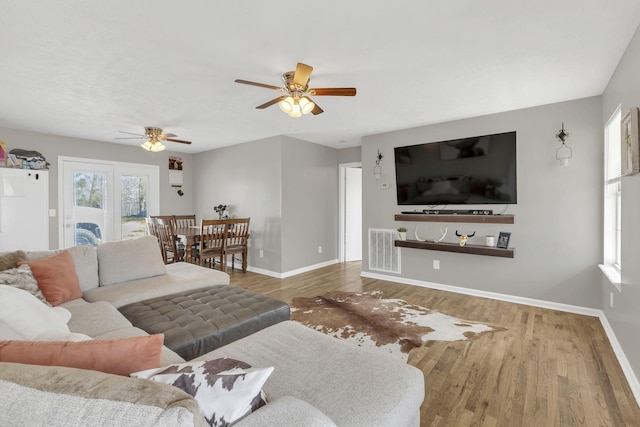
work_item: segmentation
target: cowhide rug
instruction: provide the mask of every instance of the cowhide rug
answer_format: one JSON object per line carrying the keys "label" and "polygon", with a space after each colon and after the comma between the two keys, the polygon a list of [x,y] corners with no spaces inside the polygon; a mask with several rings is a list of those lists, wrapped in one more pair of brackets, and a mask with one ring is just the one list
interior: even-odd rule
{"label": "cowhide rug", "polygon": [[291,309],[291,319],[304,324],[316,330],[338,338],[354,342],[363,347],[379,349],[406,362],[411,349],[422,346],[425,342],[435,340],[448,341],[473,340],[489,332],[502,331],[507,329],[497,326],[464,320],[406,302],[400,299],[383,299],[381,290],[370,293],[357,293],[335,291],[313,298],[294,297]]}

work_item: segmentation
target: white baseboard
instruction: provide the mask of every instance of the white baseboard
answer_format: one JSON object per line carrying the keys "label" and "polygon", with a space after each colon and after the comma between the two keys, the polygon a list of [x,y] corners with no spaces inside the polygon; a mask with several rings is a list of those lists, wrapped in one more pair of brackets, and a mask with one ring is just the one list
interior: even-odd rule
{"label": "white baseboard", "polygon": [[600,321],[605,331],[620,365],[626,378],[638,405],[640,406],[640,382],[629,362],[612,328],[607,319],[605,314],[601,311]]}
{"label": "white baseboard", "polygon": [[320,263],[281,273],[276,272],[268,270],[261,269],[254,267],[248,266],[247,270],[253,272],[266,275],[272,277],[282,279],[314,270],[331,265],[338,263],[338,259],[331,260]]}
{"label": "white baseboard", "polygon": [[590,308],[554,302],[479,290],[411,279],[362,271],[361,277],[371,278],[439,290],[515,303],[537,307],[590,316],[599,318],[629,385],[638,405],[640,405],[640,382],[629,362],[616,336],[603,311],[599,309]]}

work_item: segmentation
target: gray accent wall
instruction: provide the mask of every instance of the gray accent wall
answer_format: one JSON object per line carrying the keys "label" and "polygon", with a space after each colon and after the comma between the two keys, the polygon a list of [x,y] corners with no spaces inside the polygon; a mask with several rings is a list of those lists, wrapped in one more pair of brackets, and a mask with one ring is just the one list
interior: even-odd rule
{"label": "gray accent wall", "polygon": [[[337,259],[338,203],[338,182],[337,149],[283,136],[282,194],[282,273]],[[318,252],[320,246],[323,252]]]}
{"label": "gray accent wall", "polygon": [[[218,218],[213,207],[221,204],[228,205],[230,214],[234,217],[251,217],[250,227],[251,233],[248,259],[249,265],[263,270],[280,272],[282,262],[281,239],[282,205],[281,176],[282,162],[282,141],[280,136],[208,151],[194,155],[195,172],[194,179],[196,190],[195,209],[198,220]],[[259,257],[261,249],[264,257]]]}
{"label": "gray accent wall", "polygon": [[[601,277],[597,265],[602,259],[602,176],[603,170],[601,104],[600,96],[577,100],[364,137],[362,147],[363,189],[363,272],[379,273],[368,269],[367,232],[369,228],[395,229],[400,226],[408,227],[408,238],[412,239],[415,229],[419,224],[420,238],[439,237],[439,229],[450,228],[446,241],[457,242],[454,232],[467,233],[476,232],[476,237],[469,239],[469,244],[483,244],[485,235],[511,231],[511,246],[516,248],[515,259],[401,248],[401,278],[593,308],[599,308],[601,303]],[[498,212],[507,207],[506,213],[515,215],[515,225],[395,222],[394,215],[404,210],[423,209],[428,206],[397,206],[395,182],[394,147],[503,132],[517,131],[517,165],[518,205],[484,205]],[[554,156],[559,144],[555,137],[563,121],[569,134],[568,144],[573,147],[573,158],[567,168],[560,167]],[[381,180],[375,182],[372,173],[378,148],[383,155]],[[433,260],[440,260],[440,270],[432,269]],[[450,209],[464,209],[464,206],[449,206]],[[389,183],[389,189],[382,189],[383,183]]]}
{"label": "gray accent wall", "polygon": [[[610,324],[637,378],[640,377],[640,341],[638,337],[640,330],[640,261],[640,246],[638,242],[640,235],[640,174],[622,178],[622,239],[621,246],[622,282],[620,292],[605,278],[601,286],[601,305]],[[640,29],[632,39],[603,95],[601,123],[602,129],[619,104],[621,105],[622,117],[633,107],[640,107],[640,81],[637,74],[640,69]],[[613,293],[613,308],[609,305]]]}
{"label": "gray accent wall", "polygon": [[[196,196],[195,205],[198,218],[214,218],[213,206],[220,204],[230,205],[230,215],[237,217],[251,217],[251,235],[248,262],[250,266],[268,273],[280,274],[335,260],[337,256],[337,150],[332,148],[284,136],[270,138],[222,148],[194,155]],[[318,246],[322,246],[322,253],[318,252]],[[261,259],[260,250],[264,253]]]}
{"label": "gray accent wall", "polygon": [[[157,153],[150,153],[137,146],[122,145],[83,139],[4,128],[0,128],[0,140],[6,143],[8,150],[16,148],[39,151],[50,163],[49,184],[49,208],[58,210],[58,156],[65,156],[92,159],[134,163],[158,165],[160,172],[160,214],[193,214],[194,191],[193,186],[193,158],[192,154],[174,153],[168,150]],[[168,156],[178,156],[183,158],[183,190],[185,195],[181,197],[177,193],[169,184]],[[59,216],[50,218],[49,229],[49,236],[50,248],[54,249],[59,247],[58,224]],[[167,143],[169,150],[172,144]]]}

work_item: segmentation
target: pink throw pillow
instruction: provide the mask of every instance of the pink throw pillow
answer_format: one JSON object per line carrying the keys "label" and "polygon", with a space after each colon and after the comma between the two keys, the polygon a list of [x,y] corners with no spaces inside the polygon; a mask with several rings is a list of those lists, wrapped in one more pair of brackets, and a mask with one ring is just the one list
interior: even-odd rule
{"label": "pink throw pillow", "polygon": [[35,278],[42,293],[46,299],[51,305],[56,306],[67,301],[82,297],[82,293],[76,272],[74,263],[69,251],[66,250],[48,258],[31,261],[18,262],[17,265],[27,264],[31,269],[32,273]]}
{"label": "pink throw pillow", "polygon": [[75,368],[94,370],[108,373],[127,376],[131,373],[160,367],[164,337],[163,333],[154,335],[110,340],[91,340],[75,342],[67,341],[0,341],[0,362],[9,362],[35,365],[56,366],[63,366]]}

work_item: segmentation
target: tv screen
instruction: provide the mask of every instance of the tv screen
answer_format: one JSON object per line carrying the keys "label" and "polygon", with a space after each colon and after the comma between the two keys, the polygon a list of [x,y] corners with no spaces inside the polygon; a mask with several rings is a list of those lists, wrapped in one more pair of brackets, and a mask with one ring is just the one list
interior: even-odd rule
{"label": "tv screen", "polygon": [[400,147],[395,148],[395,157],[397,200],[399,205],[428,205],[513,204],[517,204],[516,159],[516,132],[510,132]]}

